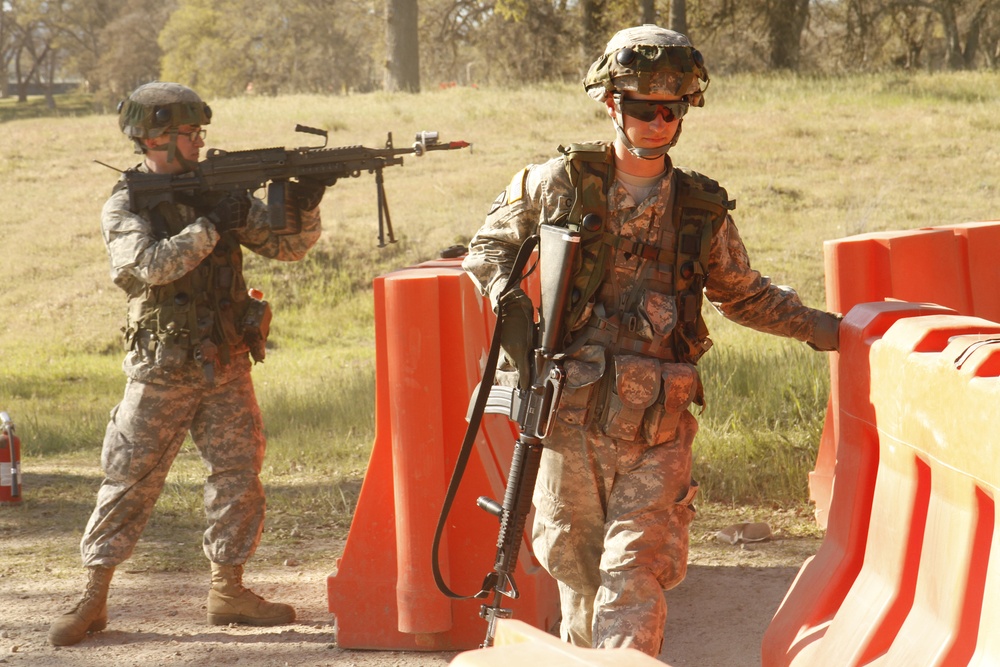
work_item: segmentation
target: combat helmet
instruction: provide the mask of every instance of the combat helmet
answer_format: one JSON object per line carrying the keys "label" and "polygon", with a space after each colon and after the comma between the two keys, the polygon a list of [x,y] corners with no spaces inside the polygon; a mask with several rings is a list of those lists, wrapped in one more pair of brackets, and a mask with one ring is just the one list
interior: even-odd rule
{"label": "combat helmet", "polygon": [[[610,95],[617,102],[623,92],[635,92],[641,94],[665,94],[678,96],[690,106],[700,107],[704,105],[704,91],[709,81],[709,75],[702,55],[683,34],[650,24],[620,30],[609,41],[603,54],[591,66],[583,82],[588,95],[597,101],[605,103]],[[663,154],[673,146],[680,133],[680,126],[670,145],[655,149],[635,149],[624,135],[623,130],[616,121],[616,129],[631,152],[641,157],[655,157]]]}
{"label": "combat helmet", "polygon": [[168,161],[172,160],[176,153],[176,141],[177,129],[183,125],[206,125],[211,122],[212,110],[194,90],[180,84],[165,82],[152,82],[140,86],[118,104],[119,126],[122,132],[136,143],[137,152],[143,153],[142,139],[156,138],[168,132],[172,135],[168,148]]}

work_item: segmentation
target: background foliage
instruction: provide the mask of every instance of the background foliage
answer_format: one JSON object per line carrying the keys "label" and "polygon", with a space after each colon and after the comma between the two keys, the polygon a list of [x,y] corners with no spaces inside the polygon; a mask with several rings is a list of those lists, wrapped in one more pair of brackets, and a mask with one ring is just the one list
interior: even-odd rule
{"label": "background foliage", "polygon": [[[247,273],[250,284],[263,290],[276,309],[268,360],[253,371],[269,439],[266,484],[307,481],[318,505],[348,511],[374,438],[373,310],[371,286],[373,277],[435,257],[440,249],[469,240],[498,192],[525,163],[546,160],[560,143],[609,138],[608,116],[575,85],[548,85],[516,90],[452,88],[415,94],[285,95],[218,100],[208,145],[228,149],[312,143],[291,130],[297,122],[330,130],[330,145],[381,145],[390,129],[401,146],[416,130],[439,130],[444,138],[472,141],[473,149],[428,155],[386,172],[386,186],[398,243],[376,248],[375,184],[369,175],[336,183],[323,201],[324,235],[304,262],[263,262],[248,252]],[[867,232],[995,218],[1000,207],[1000,124],[996,112],[1000,91],[995,72],[894,74],[817,77],[743,74],[717,77],[705,107],[689,114],[673,159],[719,179],[737,201],[736,220],[756,268],[798,291],[809,306],[824,305],[823,240]],[[111,114],[18,119],[19,104],[0,100],[0,164],[0,264],[6,270],[0,298],[0,407],[14,416],[25,444],[26,470],[43,462],[95,468],[109,409],[120,399],[123,296],[108,280],[106,254],[98,230],[99,211],[117,175],[90,159],[124,168],[136,160]],[[700,364],[709,397],[696,444],[696,474],[706,498],[731,502],[803,502],[823,420],[828,388],[827,358],[803,345],[733,326],[709,309],[709,323],[716,345]],[[198,457],[189,453],[189,477],[198,477]]]}
{"label": "background foliage", "polygon": [[[1000,37],[1000,0],[540,0],[420,0],[416,34],[411,35],[412,58],[419,61],[418,80],[399,87],[407,91],[454,85],[520,85],[550,82],[576,82],[617,29],[649,20],[683,29],[704,52],[711,72],[787,70],[810,73],[870,72],[891,69],[958,70],[996,67]],[[242,94],[337,93],[372,91],[387,85],[387,54],[387,13],[417,6],[417,0],[295,0],[264,4],[242,0],[59,0],[3,0],[0,4],[0,72],[0,96],[15,95],[24,103],[30,90],[44,92],[49,107],[55,104],[54,94],[68,82],[95,94],[97,103],[110,107],[140,84],[154,79],[177,80],[214,99]]]}

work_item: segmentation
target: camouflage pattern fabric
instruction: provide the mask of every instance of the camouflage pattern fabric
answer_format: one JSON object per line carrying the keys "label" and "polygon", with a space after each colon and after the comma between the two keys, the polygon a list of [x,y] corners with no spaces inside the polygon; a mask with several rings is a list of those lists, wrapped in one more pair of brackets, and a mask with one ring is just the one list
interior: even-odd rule
{"label": "camouflage pattern fabric", "polygon": [[[264,493],[259,478],[265,447],[261,416],[254,392],[246,347],[235,349],[229,364],[217,364],[214,381],[208,381],[200,363],[191,358],[166,368],[148,350],[138,346],[127,354],[122,366],[128,378],[122,402],[112,410],[102,449],[102,464],[105,474],[94,509],[80,545],[84,566],[114,566],[129,558],[155,505],[174,457],[189,432],[207,467],[204,501],[208,527],[204,535],[204,552],[209,559],[220,564],[242,565],[254,552],[261,536],[265,509]],[[187,223],[180,232],[168,238],[158,238],[149,219],[129,211],[127,190],[121,188],[108,199],[102,211],[102,231],[109,256],[111,279],[133,299],[155,285],[166,285],[183,277],[212,253],[221,237],[212,224],[186,206],[175,205],[173,213]],[[302,230],[300,234],[276,236],[267,227],[265,205],[255,199],[246,227],[233,232],[241,245],[265,257],[288,261],[301,259],[322,233],[319,209],[301,212]]]}
{"label": "camouflage pattern fabric", "polygon": [[[624,354],[620,337],[601,338],[611,325],[594,328],[592,322],[627,324],[628,334],[652,341],[668,339],[677,320],[672,270],[651,259],[612,250],[607,273],[590,307],[570,327],[589,344],[576,347],[565,364],[566,388],[558,409],[555,429],[546,440],[534,499],[536,510],[533,540],[538,558],[559,583],[563,638],[580,646],[630,647],[658,656],[667,612],[662,590],[678,584],[686,574],[689,523],[694,513],[691,502],[698,486],[691,479],[691,447],[698,425],[687,407],[702,396],[695,367],[676,363],[667,345],[634,348],[656,350],[655,359]],[[562,156],[543,164],[525,167],[496,199],[462,266],[495,305],[521,243],[544,222],[558,222],[570,212],[576,196]],[[711,239],[705,294],[726,317],[752,328],[813,343],[838,325],[834,316],[805,306],[792,290],[776,286],[752,268],[734,221],[728,215]],[[676,221],[672,221],[675,178],[667,158],[668,171],[652,195],[637,203],[621,183],[613,183],[608,194],[607,231],[623,239],[665,247],[676,244]],[[666,387],[636,387],[633,379],[644,376],[651,382],[670,382]],[[610,414],[628,417],[624,428],[605,422]]]}
{"label": "camouflage pattern fabric", "polygon": [[[541,223],[557,221],[568,214],[575,196],[565,168],[565,158],[557,157],[542,165],[531,165],[514,176],[512,182],[497,198],[484,224],[470,242],[469,254],[462,264],[482,291],[490,297],[494,306],[521,244]],[[705,293],[707,297],[728,319],[761,331],[812,343],[817,341],[817,327],[829,326],[834,317],[822,311],[804,306],[794,291],[774,285],[771,280],[753,269],[736,225],[730,216],[712,239]],[[613,184],[609,198],[609,231],[627,237],[635,234],[638,241],[646,240],[645,233],[654,218],[671,209],[663,198],[670,198],[670,177],[665,177],[660,192],[637,205],[621,184]],[[618,258],[616,276],[624,287],[638,279],[632,275],[640,266],[640,258]],[[618,305],[608,304],[608,315],[617,312]],[[667,226],[660,232],[665,235],[673,233]]]}
{"label": "camouflage pattern fabric", "polygon": [[[192,207],[178,205],[174,207],[177,216],[187,224],[180,233],[165,239],[158,239],[149,220],[129,210],[128,191],[123,188],[113,194],[104,205],[102,213],[102,231],[109,257],[111,280],[131,297],[141,296],[151,285],[164,285],[175,281],[196,268],[215,248],[221,237],[210,221],[197,217]],[[264,257],[286,261],[301,260],[322,234],[319,208],[301,212],[302,230],[300,234],[276,235],[271,233],[267,224],[267,209],[263,202],[255,199],[250,211],[247,227],[232,232],[242,246]],[[123,366],[127,376],[140,381],[167,383],[198,383],[204,375],[201,366],[192,360],[178,367],[161,367],[140,350],[132,350],[126,357]],[[222,384],[241,373],[250,365],[244,358],[245,354],[234,355],[234,363],[216,369],[217,381]]]}
{"label": "camouflage pattern fabric", "polygon": [[692,501],[696,487],[691,483],[692,445],[698,424],[689,412],[683,412],[675,440],[656,446],[610,439],[596,429],[570,425],[558,420],[544,447],[534,497],[536,516],[533,531],[533,547],[543,566],[558,580],[562,615],[561,637],[575,645],[609,648],[631,647],[654,656],[659,654],[667,611],[662,591],[677,586],[687,573],[688,527],[694,514]]}
{"label": "camouflage pattern fabric", "polygon": [[265,511],[264,491],[258,477],[266,450],[261,415],[256,401],[249,371],[223,384],[169,385],[128,380],[122,402],[112,410],[104,441],[101,461],[105,476],[98,492],[97,504],[80,543],[83,566],[115,566],[129,558],[154,508],[172,463],[189,431],[208,469],[204,500],[208,526],[203,539],[204,553],[211,561],[222,564],[243,564],[255,552],[262,531]]}

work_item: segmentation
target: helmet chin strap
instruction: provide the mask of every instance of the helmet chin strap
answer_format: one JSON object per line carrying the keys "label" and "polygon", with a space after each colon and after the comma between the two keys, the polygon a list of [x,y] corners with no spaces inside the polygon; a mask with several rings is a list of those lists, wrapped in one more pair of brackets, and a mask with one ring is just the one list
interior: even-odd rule
{"label": "helmet chin strap", "polygon": [[176,158],[185,171],[192,171],[197,168],[197,162],[190,161],[183,157],[177,150],[177,142],[178,132],[176,128],[171,128],[169,132],[170,139],[168,144],[150,148],[149,150],[163,151],[167,151],[167,164],[171,163]]}
{"label": "helmet chin strap", "polygon": [[682,125],[682,120],[678,121],[677,128],[670,142],[659,147],[653,148],[645,148],[635,147],[628,138],[616,115],[613,122],[617,136],[620,141],[631,154],[640,159],[652,160],[665,155],[677,142],[681,133]]}

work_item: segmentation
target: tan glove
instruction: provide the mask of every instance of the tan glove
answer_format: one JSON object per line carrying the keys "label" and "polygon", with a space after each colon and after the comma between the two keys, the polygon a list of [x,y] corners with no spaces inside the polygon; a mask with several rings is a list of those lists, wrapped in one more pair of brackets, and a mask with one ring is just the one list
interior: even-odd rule
{"label": "tan glove", "polygon": [[818,351],[839,351],[839,329],[843,316],[838,314],[828,313],[824,313],[818,322],[813,335],[813,340],[808,343],[812,348]]}
{"label": "tan glove", "polygon": [[508,360],[518,372],[518,384],[521,389],[528,389],[531,385],[531,356],[535,347],[534,305],[521,288],[513,288],[502,295],[497,303],[501,320],[501,346]]}

